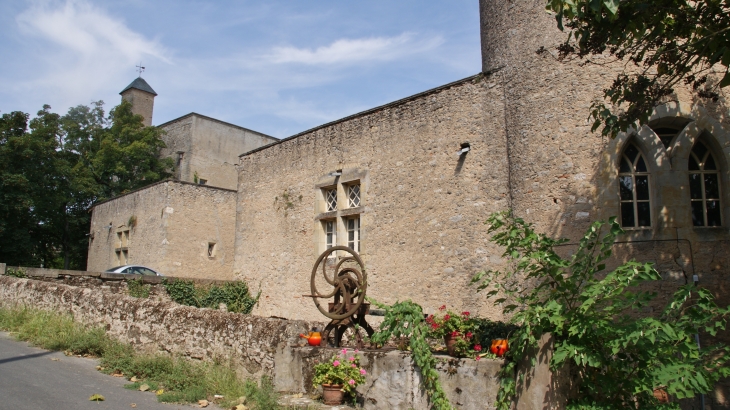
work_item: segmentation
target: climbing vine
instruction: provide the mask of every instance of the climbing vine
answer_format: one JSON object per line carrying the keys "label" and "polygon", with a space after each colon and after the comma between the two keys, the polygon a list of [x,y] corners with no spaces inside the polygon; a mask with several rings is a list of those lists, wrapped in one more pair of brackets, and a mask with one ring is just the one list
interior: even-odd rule
{"label": "climbing vine", "polygon": [[434,410],[451,410],[452,407],[440,383],[438,373],[436,369],[436,360],[426,339],[428,331],[421,306],[409,300],[395,303],[391,306],[380,303],[368,297],[371,303],[386,311],[384,319],[377,332],[371,337],[371,341],[378,345],[384,345],[392,338],[399,340],[403,338],[408,338],[413,360],[420,369],[424,387]]}
{"label": "climbing vine", "polygon": [[141,279],[136,279],[134,280],[128,280],[127,285],[128,289],[127,290],[129,295],[136,298],[148,298],[150,294],[151,288],[151,284],[144,284]]}

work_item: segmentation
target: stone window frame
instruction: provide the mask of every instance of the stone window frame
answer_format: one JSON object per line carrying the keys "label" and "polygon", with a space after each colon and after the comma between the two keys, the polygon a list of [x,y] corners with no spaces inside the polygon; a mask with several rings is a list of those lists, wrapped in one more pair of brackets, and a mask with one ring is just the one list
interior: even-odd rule
{"label": "stone window frame", "polygon": [[[708,140],[713,137],[704,132],[694,141],[687,160],[688,164],[687,175],[689,181],[690,203],[691,220],[695,229],[712,228],[722,228],[724,225],[723,208],[723,195],[725,190],[723,188],[723,162],[719,160],[712,143]],[[707,204],[708,201],[718,202],[719,208],[719,213],[720,225],[708,225]],[[705,175],[714,175],[717,179],[717,186],[718,194],[716,198],[706,198],[707,191]],[[692,184],[691,180],[693,175],[702,175],[700,182],[701,190],[700,198],[692,198]],[[701,203],[702,207],[703,225],[696,225],[695,222],[693,206],[696,203]],[[698,143],[702,145],[706,151],[701,158],[696,157],[695,149],[698,147]],[[705,169],[707,159],[713,159],[715,169],[711,170]],[[691,160],[696,160],[699,166],[699,170],[691,170],[689,166]]]}
{"label": "stone window frame", "polygon": [[[654,212],[652,210],[652,179],[648,161],[640,148],[633,141],[629,141],[624,147],[621,153],[618,172],[619,186],[619,220],[623,229],[650,229],[652,226],[652,216]],[[646,180],[646,196],[640,196],[640,190],[636,188],[639,180]],[[624,225],[624,218],[628,210],[626,205],[630,205],[631,217],[633,221],[633,225]],[[648,211],[648,225],[640,225],[640,219],[639,215],[645,211]],[[627,153],[631,148],[635,149],[636,153],[634,157],[630,158]],[[643,210],[645,204],[647,209]],[[629,181],[625,184],[623,181]]]}
{"label": "stone window frame", "polygon": [[[315,185],[316,194],[315,215],[315,247],[318,256],[328,248],[326,229],[326,222],[334,222],[335,230],[335,246],[348,246],[348,220],[357,218],[359,227],[357,234],[359,249],[355,250],[361,255],[363,252],[363,216],[367,199],[364,183],[368,175],[368,171],[357,168],[345,168],[331,171],[321,177]],[[354,186],[359,186],[359,206],[351,207],[350,196],[350,189]],[[327,206],[327,192],[334,189],[336,193],[336,209]]]}
{"label": "stone window frame", "polygon": [[[608,141],[599,164],[599,170],[594,179],[598,190],[597,200],[604,205],[598,208],[596,218],[606,220],[610,217],[619,215],[620,206],[618,168],[622,152],[627,143],[632,142],[637,145],[647,160],[652,177],[650,194],[652,203],[652,228],[626,229],[625,240],[675,239],[678,235],[698,235],[699,240],[728,240],[727,218],[730,213],[730,190],[727,186],[730,181],[730,148],[730,130],[726,130],[719,121],[702,107],[677,101],[656,107],[647,124],[626,133],[619,133],[617,137]],[[710,149],[718,164],[722,221],[724,226],[707,227],[693,226],[690,201],[688,160],[694,143],[700,138]],[[681,129],[672,139],[661,128]]]}
{"label": "stone window frame", "polygon": [[114,249],[116,260],[119,266],[129,264],[129,254],[130,232],[130,228],[126,226],[122,226],[116,230],[115,247]]}

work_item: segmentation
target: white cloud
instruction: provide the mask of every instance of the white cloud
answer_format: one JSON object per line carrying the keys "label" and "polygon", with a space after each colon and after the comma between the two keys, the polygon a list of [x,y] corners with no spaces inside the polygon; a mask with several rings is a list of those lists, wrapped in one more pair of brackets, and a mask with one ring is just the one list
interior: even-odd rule
{"label": "white cloud", "polygon": [[441,45],[444,40],[440,37],[435,37],[417,40],[413,33],[404,33],[396,37],[381,37],[361,39],[340,39],[327,46],[319,47],[315,49],[290,47],[275,47],[272,53],[263,58],[274,63],[299,63],[311,65],[321,65],[344,64],[376,60],[390,60],[425,51]]}
{"label": "white cloud", "polygon": [[151,40],[129,28],[124,21],[114,17],[84,0],[66,0],[65,2],[49,1],[32,2],[30,7],[16,17],[19,32],[34,51],[32,58],[39,60],[42,70],[30,73],[17,84],[18,88],[54,90],[63,96],[58,103],[72,105],[89,101],[108,89],[110,84],[127,84],[132,77],[135,64],[156,61],[170,63],[169,51],[155,40]]}

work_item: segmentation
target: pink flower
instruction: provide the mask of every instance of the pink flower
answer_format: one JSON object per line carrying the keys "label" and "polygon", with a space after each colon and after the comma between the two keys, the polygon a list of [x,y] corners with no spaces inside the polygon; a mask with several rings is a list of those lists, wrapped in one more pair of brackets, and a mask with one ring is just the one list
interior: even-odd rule
{"label": "pink flower", "polygon": [[444,321],[448,321],[449,320],[451,316],[449,314],[445,314],[447,315],[444,315]]}
{"label": "pink flower", "polygon": [[470,312],[466,311],[462,312],[462,314],[463,316],[468,318],[470,316]]}
{"label": "pink flower", "polygon": [[351,361],[355,361],[356,359],[356,357],[352,356],[354,357],[350,357],[349,360]]}
{"label": "pink flower", "polygon": [[367,373],[365,369],[360,369],[360,373],[361,375],[365,375]]}
{"label": "pink flower", "polygon": [[347,353],[347,349],[342,349],[342,351],[341,351],[343,355],[346,355]]}
{"label": "pink flower", "polygon": [[439,307],[439,310],[442,311],[446,309],[446,305],[441,305],[443,306]]}
{"label": "pink flower", "polygon": [[358,349],[354,349],[354,353],[356,354],[360,352],[359,351]]}
{"label": "pink flower", "polygon": [[356,382],[352,379],[351,379],[347,382],[351,385],[354,385],[355,383]]}
{"label": "pink flower", "polygon": [[333,363],[332,362],[333,366],[335,366],[335,367],[340,365],[340,362],[337,360],[336,359]]}
{"label": "pink flower", "polygon": [[478,352],[482,350],[482,348],[480,344],[476,344],[474,347],[474,350]]}
{"label": "pink flower", "polygon": [[478,354],[475,358],[476,361],[479,361],[481,358]]}
{"label": "pink flower", "polygon": [[350,367],[354,368],[358,368],[357,367],[354,363],[350,365],[352,366]]}

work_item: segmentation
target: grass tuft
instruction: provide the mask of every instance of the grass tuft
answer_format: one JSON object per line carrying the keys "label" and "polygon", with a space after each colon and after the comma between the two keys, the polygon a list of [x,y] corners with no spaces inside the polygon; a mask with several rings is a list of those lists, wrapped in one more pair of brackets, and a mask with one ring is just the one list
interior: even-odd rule
{"label": "grass tuft", "polygon": [[143,384],[147,384],[151,390],[164,389],[164,393],[157,396],[160,402],[194,403],[201,399],[210,399],[216,394],[225,396],[223,401],[218,403],[225,408],[238,404],[239,397],[246,397],[246,405],[250,408],[261,410],[281,409],[277,402],[278,396],[270,378],[262,377],[259,384],[255,380],[240,381],[232,367],[223,364],[192,361],[182,357],[159,353],[153,354],[139,353],[130,345],[109,337],[102,328],[90,328],[74,322],[71,316],[41,310],[25,308],[0,308],[0,329],[12,332],[16,338],[46,349],[65,351],[78,355],[87,355],[100,357],[100,365],[104,373],[121,373],[129,379],[136,376],[138,381],[124,386],[130,389],[138,389]]}

